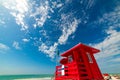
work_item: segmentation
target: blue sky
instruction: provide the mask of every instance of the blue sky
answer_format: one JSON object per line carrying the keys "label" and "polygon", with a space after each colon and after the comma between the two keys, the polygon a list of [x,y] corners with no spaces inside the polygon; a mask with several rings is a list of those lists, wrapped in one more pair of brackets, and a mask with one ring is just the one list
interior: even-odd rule
{"label": "blue sky", "polygon": [[0,0],[0,74],[41,74],[50,73],[50,74],[54,73],[56,63],[55,60],[56,50],[59,50],[60,52],[61,53],[67,50],[75,45],[79,43],[83,43],[94,47],[101,50],[101,52],[95,55],[95,57],[102,72],[116,73],[120,73],[120,38],[120,1],[116,0],[61,0],[9,0]]}

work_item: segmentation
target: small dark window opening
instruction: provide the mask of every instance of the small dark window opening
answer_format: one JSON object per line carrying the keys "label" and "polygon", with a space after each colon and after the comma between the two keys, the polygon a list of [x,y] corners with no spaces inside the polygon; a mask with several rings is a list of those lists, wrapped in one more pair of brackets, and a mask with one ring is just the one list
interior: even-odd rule
{"label": "small dark window opening", "polygon": [[91,57],[90,53],[86,53],[88,57],[89,63],[93,63],[92,57]]}
{"label": "small dark window opening", "polygon": [[68,55],[68,62],[72,62],[73,61],[72,56],[71,54],[69,57]]}

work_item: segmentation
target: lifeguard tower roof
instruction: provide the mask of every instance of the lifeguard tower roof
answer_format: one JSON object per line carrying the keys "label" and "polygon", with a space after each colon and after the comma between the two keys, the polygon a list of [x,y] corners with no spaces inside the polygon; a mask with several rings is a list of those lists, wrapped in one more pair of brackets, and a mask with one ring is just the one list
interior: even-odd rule
{"label": "lifeguard tower roof", "polygon": [[79,48],[80,49],[84,49],[84,50],[93,54],[100,52],[100,50],[94,48],[81,43],[78,44],[65,52],[62,54],[61,55],[61,56],[65,57],[69,55],[71,51],[75,51],[74,50]]}

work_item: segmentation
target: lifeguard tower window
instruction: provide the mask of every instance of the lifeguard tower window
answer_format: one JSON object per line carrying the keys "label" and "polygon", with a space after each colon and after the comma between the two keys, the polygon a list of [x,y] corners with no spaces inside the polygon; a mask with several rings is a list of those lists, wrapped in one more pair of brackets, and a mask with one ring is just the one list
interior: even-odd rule
{"label": "lifeguard tower window", "polygon": [[88,57],[89,63],[93,63],[92,57],[91,57],[90,53],[86,52],[88,53],[86,53]]}
{"label": "lifeguard tower window", "polygon": [[73,61],[72,56],[71,54],[69,57],[68,55],[68,61],[69,63]]}

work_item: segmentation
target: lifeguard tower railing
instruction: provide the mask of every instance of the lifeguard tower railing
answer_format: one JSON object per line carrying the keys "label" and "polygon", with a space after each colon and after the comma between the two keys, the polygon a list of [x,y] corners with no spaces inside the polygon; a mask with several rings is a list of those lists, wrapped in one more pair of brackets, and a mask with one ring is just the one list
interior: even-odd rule
{"label": "lifeguard tower railing", "polygon": [[[54,80],[63,80],[61,79],[68,80],[66,79],[73,80],[80,80],[78,79],[83,80],[91,80],[89,76],[87,71],[89,71],[85,69],[87,69],[85,65],[83,64],[85,63],[79,62],[80,63],[73,62],[71,63],[73,64],[69,63],[65,65],[64,66],[66,67],[62,68],[62,65],[58,66],[56,66],[56,74],[55,75],[56,79]],[[64,70],[64,75],[62,75],[62,70]],[[78,72],[78,70],[79,70],[79,71]]]}

